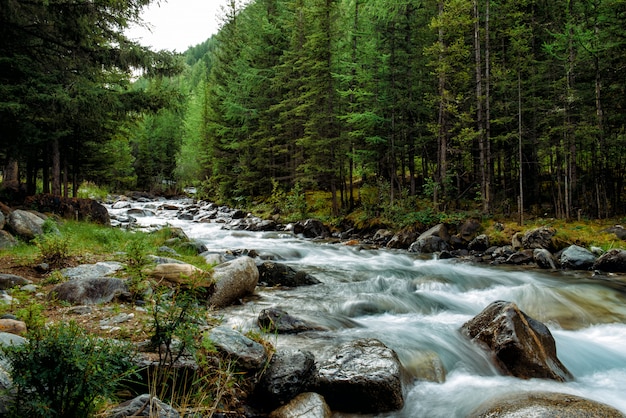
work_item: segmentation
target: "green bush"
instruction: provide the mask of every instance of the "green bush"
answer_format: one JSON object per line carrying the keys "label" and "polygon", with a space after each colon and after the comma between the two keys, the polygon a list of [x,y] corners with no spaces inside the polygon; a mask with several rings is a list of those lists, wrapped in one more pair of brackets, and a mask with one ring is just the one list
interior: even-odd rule
{"label": "green bush", "polygon": [[42,261],[53,267],[62,267],[67,259],[70,257],[70,245],[68,239],[58,233],[47,233],[36,238],[36,244],[41,253]]}
{"label": "green bush", "polygon": [[14,389],[12,401],[8,406],[8,417],[53,418],[83,418],[92,416],[98,405],[98,401],[108,399],[130,379],[136,371],[132,358],[132,347],[112,340],[104,340],[88,334],[74,323],[54,325],[48,328],[39,328],[29,333],[27,342],[22,345],[2,347],[2,351],[9,363],[12,374]]}

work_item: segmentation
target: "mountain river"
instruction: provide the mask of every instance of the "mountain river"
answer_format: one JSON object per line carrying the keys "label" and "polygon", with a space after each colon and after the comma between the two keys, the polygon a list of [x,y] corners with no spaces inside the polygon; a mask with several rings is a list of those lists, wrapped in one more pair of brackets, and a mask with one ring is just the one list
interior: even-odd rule
{"label": "mountain river", "polygon": [[[398,250],[367,250],[360,247],[310,241],[286,232],[253,232],[224,230],[219,223],[198,223],[176,219],[176,212],[162,210],[152,216],[138,217],[138,223],[144,226],[168,224],[182,228],[190,238],[202,241],[210,251],[219,252],[236,249],[250,249],[315,276],[322,284],[291,289],[257,288],[256,293],[241,304],[222,311],[225,322],[241,330],[256,329],[256,319],[262,309],[277,306],[293,315],[324,326],[331,331],[289,336],[270,335],[269,340],[278,347],[294,347],[311,350],[318,358],[330,344],[357,338],[376,338],[395,350],[408,371],[426,353],[437,353],[445,369],[444,382],[414,381],[405,388],[405,407],[400,411],[377,415],[381,417],[464,417],[482,403],[496,396],[514,392],[545,391],[571,394],[605,403],[626,413],[626,286],[608,280],[593,278],[590,272],[550,272],[533,269],[498,267],[425,257]],[[527,314],[547,325],[555,338],[558,357],[575,377],[575,381],[564,383],[538,379],[524,380],[499,374],[485,354],[458,332],[461,325],[496,300],[514,301]],[[134,207],[147,207],[154,211],[155,204],[133,203]],[[123,214],[127,209],[108,208],[112,214]]]}

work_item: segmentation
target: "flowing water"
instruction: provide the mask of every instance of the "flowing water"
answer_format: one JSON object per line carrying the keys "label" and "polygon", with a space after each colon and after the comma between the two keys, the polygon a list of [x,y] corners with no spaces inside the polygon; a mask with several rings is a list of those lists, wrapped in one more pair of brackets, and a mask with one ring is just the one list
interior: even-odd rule
{"label": "flowing water", "polygon": [[[271,341],[279,347],[296,347],[310,350],[323,358],[325,348],[332,343],[358,338],[377,338],[397,352],[403,364],[410,370],[426,353],[436,353],[443,364],[446,376],[444,382],[414,381],[406,386],[404,410],[378,415],[384,417],[464,417],[483,402],[496,396],[518,391],[547,391],[573,394],[604,403],[626,412],[626,287],[611,281],[593,278],[589,272],[555,272],[476,265],[450,260],[427,259],[402,251],[361,249],[357,247],[303,240],[289,233],[229,231],[214,223],[196,223],[175,219],[172,212],[162,211],[155,217],[138,218],[141,225],[168,223],[183,228],[189,237],[203,242],[210,251],[220,252],[236,249],[253,249],[262,255],[273,256],[277,261],[314,275],[322,284],[294,289],[266,289],[258,287],[257,292],[242,305],[224,310],[224,321],[241,330],[256,329],[256,318],[262,309],[273,306],[281,307],[290,314],[322,325],[331,331],[302,336],[270,336]],[[484,353],[457,332],[461,326],[495,300],[514,301],[524,312],[549,326],[556,341],[558,357],[576,378],[573,382],[561,383],[538,379],[524,380],[500,375]]]}

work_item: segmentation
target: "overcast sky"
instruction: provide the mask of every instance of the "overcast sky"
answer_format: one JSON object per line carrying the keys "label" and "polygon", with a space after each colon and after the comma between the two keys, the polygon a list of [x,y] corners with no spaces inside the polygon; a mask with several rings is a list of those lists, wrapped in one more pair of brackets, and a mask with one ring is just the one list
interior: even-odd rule
{"label": "overcast sky", "polygon": [[222,7],[228,0],[170,0],[160,2],[160,5],[153,3],[143,11],[142,17],[145,22],[150,24],[150,30],[139,27],[132,27],[126,33],[129,38],[137,40],[143,45],[151,47],[155,50],[167,49],[183,52],[190,46],[194,46],[204,41],[217,32],[222,12]]}

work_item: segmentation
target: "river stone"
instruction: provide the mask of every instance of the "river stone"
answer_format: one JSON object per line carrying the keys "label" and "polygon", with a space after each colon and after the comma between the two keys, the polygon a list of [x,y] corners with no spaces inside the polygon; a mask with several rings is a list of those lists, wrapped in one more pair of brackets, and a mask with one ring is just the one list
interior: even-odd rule
{"label": "river stone", "polygon": [[548,328],[542,323],[526,315],[515,303],[503,301],[497,301],[492,303],[476,316],[461,327],[461,332],[472,340],[485,348],[494,355],[495,364],[501,369],[503,373],[524,379],[537,378],[551,379],[563,382],[574,379],[572,375],[557,357],[555,342]]}
{"label": "river stone", "polygon": [[560,259],[561,266],[566,269],[583,270],[589,270],[593,265],[596,259],[595,255],[585,248],[576,245],[572,245],[562,251]]}
{"label": "river stone", "polygon": [[103,262],[98,262],[94,264],[85,264],[74,267],[61,270],[61,274],[66,278],[70,280],[80,279],[97,278],[111,275],[122,269],[124,267],[121,263],[113,261],[107,261]]}
{"label": "river stone", "polygon": [[543,269],[549,269],[556,270],[556,261],[554,257],[551,252],[545,249],[535,249],[533,252],[533,259],[538,266]]}
{"label": "river stone", "polygon": [[155,216],[155,213],[152,211],[147,209],[137,208],[131,208],[126,211],[126,214],[131,216],[138,217],[146,217]]}
{"label": "river stone", "polygon": [[293,226],[293,230],[294,234],[302,234],[306,238],[326,238],[330,236],[330,232],[326,226],[320,221],[315,219],[308,219],[303,222],[298,222]]}
{"label": "river stone", "polygon": [[131,203],[127,201],[121,200],[123,201],[119,201],[115,202],[112,206],[112,209],[124,209],[129,208],[131,207]]}
{"label": "river stone", "polygon": [[595,270],[598,270],[606,272],[619,272],[626,273],[626,250],[618,249],[612,249],[598,258],[595,262],[592,268]]}
{"label": "river stone", "polygon": [[471,242],[477,235],[478,231],[480,230],[481,226],[480,222],[477,219],[471,218],[465,221],[459,228],[458,235],[463,242],[467,243]]}
{"label": "river stone", "polygon": [[489,236],[482,234],[477,236],[468,243],[467,249],[471,251],[483,252],[487,250],[490,246]]}
{"label": "river stone", "polygon": [[418,380],[440,383],[445,383],[446,375],[445,367],[441,359],[437,353],[432,351],[427,351],[419,353],[409,360],[404,366],[409,373]]}
{"label": "river stone", "polygon": [[287,404],[270,413],[269,418],[330,418],[332,415],[330,408],[322,396],[313,392],[305,392],[307,393],[302,393],[297,396]]}
{"label": "river stone", "polygon": [[21,336],[27,334],[27,328],[25,322],[14,319],[2,318],[0,321],[0,332],[13,334]]}
{"label": "river stone", "polygon": [[0,230],[0,250],[12,248],[18,244],[18,242],[9,232],[4,230]]}
{"label": "river stone", "polygon": [[518,251],[512,254],[506,259],[505,263],[509,264],[518,265],[526,264],[530,263],[534,261],[534,252],[530,249]]}
{"label": "river stone", "polygon": [[31,281],[26,279],[20,276],[11,274],[0,274],[0,290],[5,290],[10,289],[16,286],[21,286],[33,283]]}
{"label": "river stone", "polygon": [[396,353],[377,339],[360,339],[339,345],[332,350],[328,359],[318,366],[319,372],[317,392],[323,395],[333,410],[348,412],[377,413],[392,411],[401,409],[404,404],[402,385],[402,369]]}
{"label": "river stone", "polygon": [[120,404],[107,412],[105,417],[110,418],[143,417],[162,418],[179,418],[180,414],[172,407],[164,403],[159,399],[148,394],[142,394],[132,399]]}
{"label": "river stone", "polygon": [[474,410],[467,418],[520,418],[524,417],[541,418],[625,418],[626,416],[619,411],[607,405],[573,395],[567,394],[544,392],[533,392],[529,393],[519,393],[507,395],[488,401]]}
{"label": "river stone", "polygon": [[16,235],[28,241],[33,240],[34,238],[43,234],[43,229],[44,219],[36,214],[23,210],[17,210],[12,211],[7,220],[7,228]]}
{"label": "river stone", "polygon": [[128,294],[128,288],[125,282],[121,279],[104,277],[94,278],[78,278],[56,285],[49,293],[49,298],[68,302],[77,305],[91,305],[111,302],[115,298]]}
{"label": "river stone", "polygon": [[296,350],[279,350],[273,355],[269,364],[256,387],[254,396],[264,409],[274,409],[290,401],[297,395],[306,391],[315,383],[316,377],[315,359],[312,353],[308,351]]}
{"label": "river stone", "polygon": [[259,272],[253,259],[247,256],[243,256],[221,264],[213,268],[213,279],[215,282],[215,289],[213,293],[209,298],[208,303],[216,308],[222,308],[237,302],[243,297],[253,293],[258,282]]}
{"label": "river stone", "polygon": [[297,271],[293,268],[284,264],[278,263],[271,261],[264,261],[256,265],[259,272],[259,282],[260,282],[267,286],[280,286],[295,287],[299,286],[319,284],[321,282],[313,276],[303,271]]}
{"label": "river stone", "polygon": [[279,308],[272,307],[272,308],[263,309],[259,315],[257,321],[259,327],[269,333],[288,334],[293,334],[308,331],[317,330],[319,331],[325,329],[323,328],[304,320],[291,316],[285,311]]}
{"label": "river stone", "polygon": [[621,225],[615,225],[602,231],[600,232],[614,233],[618,239],[622,240],[626,240],[626,228],[625,228]]}
{"label": "river stone", "polygon": [[438,224],[421,234],[416,240],[408,249],[409,252],[426,253],[432,253],[447,250],[449,246],[448,243],[450,236],[447,227],[443,224]]}
{"label": "river stone", "polygon": [[237,360],[237,364],[245,369],[252,370],[258,370],[265,364],[267,357],[265,349],[260,343],[254,341],[237,331],[226,326],[219,326],[210,330],[206,336],[213,344],[218,351],[228,356]]}

